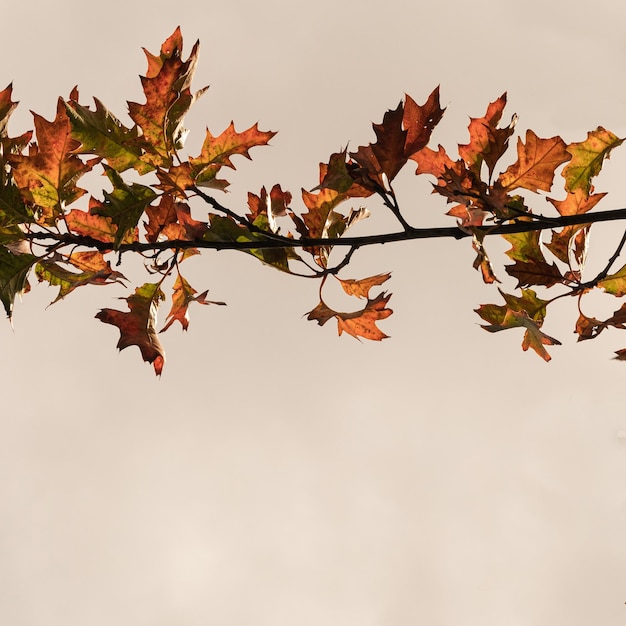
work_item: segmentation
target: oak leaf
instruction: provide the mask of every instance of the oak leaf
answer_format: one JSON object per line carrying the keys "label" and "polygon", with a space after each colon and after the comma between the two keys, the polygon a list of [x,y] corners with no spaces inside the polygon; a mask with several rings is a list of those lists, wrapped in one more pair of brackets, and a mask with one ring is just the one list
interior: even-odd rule
{"label": "oak leaf", "polygon": [[575,331],[578,335],[578,341],[581,341],[595,338],[604,330],[609,327],[614,327],[620,329],[626,329],[626,304],[623,304],[618,310],[614,312],[612,316],[606,320],[602,321],[595,318],[586,316],[581,311],[577,321]]}
{"label": "oak leaf", "polygon": [[613,273],[598,281],[597,286],[606,292],[618,297],[626,296],[626,264],[615,273]]}
{"label": "oak leaf", "polygon": [[611,132],[600,126],[594,131],[588,132],[587,139],[582,142],[567,145],[567,151],[571,156],[571,160],[561,174],[565,179],[565,187],[568,192],[574,192],[579,188],[587,197],[591,192],[592,188],[591,179],[599,173],[605,158],[609,158],[612,149],[622,144],[624,140],[619,138]]}
{"label": "oak leaf", "polygon": [[339,336],[344,332],[358,339],[362,337],[366,339],[378,341],[388,337],[376,326],[376,322],[388,317],[394,312],[386,307],[391,295],[382,292],[372,299],[368,298],[371,287],[383,284],[390,278],[390,274],[386,273],[359,280],[339,280],[345,292],[360,298],[367,298],[366,306],[361,310],[353,312],[339,312],[332,309],[320,298],[320,302],[313,310],[308,313],[307,319],[317,321],[321,327],[328,321],[333,318],[337,320]]}
{"label": "oak leaf", "polygon": [[37,144],[31,144],[29,155],[13,154],[8,159],[13,167],[13,176],[25,199],[41,208],[42,212],[42,221],[46,224],[53,224],[62,213],[65,204],[70,204],[86,192],[75,185],[77,180],[98,162],[98,158],[83,163],[73,152],[80,144],[71,137],[71,127],[63,101],[59,97],[55,120],[49,122],[37,114],[33,113]]}
{"label": "oak leaf", "polygon": [[144,174],[154,169],[154,166],[141,158],[143,153],[143,141],[136,126],[131,129],[124,126],[104,105],[100,100],[94,98],[95,110],[91,110],[75,101],[68,101],[64,103],[71,123],[73,139],[79,142],[80,146],[73,151],[77,154],[94,154],[105,159],[109,166],[120,172],[124,171],[132,167],[140,174]]}
{"label": "oak leaf", "polygon": [[8,318],[12,317],[13,306],[15,297],[28,289],[27,277],[32,267],[38,260],[36,256],[27,253],[19,254],[13,254],[6,246],[0,246],[0,300],[3,305]]}
{"label": "oak leaf", "polygon": [[142,286],[137,288],[134,293],[126,298],[120,298],[126,300],[130,310],[126,312],[106,308],[101,310],[95,317],[105,323],[117,326],[120,332],[120,338],[116,346],[120,351],[135,344],[140,350],[144,361],[152,364],[157,375],[161,374],[165,361],[165,353],[157,334],[156,327],[159,304],[165,297],[158,284],[146,283]]}
{"label": "oak leaf", "polygon": [[144,104],[128,102],[130,118],[142,129],[146,153],[143,158],[152,165],[167,167],[171,165],[173,153],[182,146],[186,133],[183,124],[184,117],[193,103],[207,88],[202,89],[195,94],[190,93],[190,85],[197,63],[199,43],[195,43],[188,59],[183,62],[181,58],[183,43],[179,27],[163,44],[159,56],[153,55],[144,49],[148,62],[147,75],[140,78],[146,100]]}
{"label": "oak leaf", "polygon": [[423,105],[419,105],[406,93],[405,98],[403,114],[403,126],[406,131],[406,137],[404,151],[404,155],[409,158],[428,144],[433,130],[440,121],[445,111],[440,105],[439,91],[439,87],[436,87]]}
{"label": "oak leaf", "polygon": [[391,275],[390,273],[376,275],[368,278],[358,280],[352,279],[338,279],[343,289],[348,295],[352,295],[361,298],[367,298],[370,290],[374,286],[381,285],[389,279]]}
{"label": "oak leaf", "polygon": [[116,283],[122,283],[125,278],[122,273],[112,270],[109,262],[105,261],[99,252],[90,251],[74,253],[73,258],[64,261],[83,270],[77,273],[70,270],[49,259],[40,260],[35,267],[35,272],[40,282],[45,281],[51,285],[59,287],[59,292],[52,304],[62,299],[77,288],[89,284],[100,285]]}
{"label": "oak leaf", "polygon": [[406,162],[405,147],[407,132],[403,127],[404,108],[401,102],[396,109],[387,111],[384,115],[382,124],[372,124],[377,138],[375,143],[359,147],[357,151],[349,155],[359,167],[350,173],[356,182],[367,189],[376,192],[386,189],[387,185],[394,179]]}
{"label": "oak leaf", "polygon": [[485,115],[480,118],[471,118],[469,126],[470,140],[468,144],[459,145],[459,154],[468,166],[475,174],[480,175],[480,170],[483,162],[487,164],[490,178],[492,174],[496,164],[508,147],[509,140],[514,131],[517,116],[513,116],[511,123],[503,128],[498,128],[507,99],[506,92],[500,98],[489,104]]}
{"label": "oak leaf", "polygon": [[170,312],[168,314],[166,324],[160,332],[164,332],[176,321],[180,322],[182,329],[186,331],[189,325],[189,320],[188,307],[191,302],[196,302],[206,305],[210,304],[221,305],[225,305],[224,302],[209,301],[206,298],[208,291],[205,291],[200,294],[195,290],[181,274],[178,274],[173,288],[172,305]]}
{"label": "oak leaf", "polygon": [[366,339],[378,341],[389,337],[376,326],[376,322],[390,316],[394,312],[386,307],[391,295],[383,292],[372,300],[368,299],[366,306],[359,311],[347,313],[335,311],[329,308],[322,300],[313,310],[308,313],[307,320],[316,320],[321,327],[330,319],[335,318],[338,324],[338,334],[345,332],[356,338],[362,337]]}
{"label": "oak leaf", "polygon": [[539,138],[531,129],[526,132],[526,144],[519,137],[517,148],[518,160],[499,176],[499,183],[507,190],[521,187],[535,192],[539,190],[550,191],[553,181],[555,169],[560,165],[569,160],[571,156],[564,141],[558,136],[547,139]]}
{"label": "oak leaf", "polygon": [[506,235],[502,237],[513,245],[506,253],[515,263],[505,267],[506,272],[518,280],[518,286],[542,285],[548,287],[563,282],[564,278],[555,263],[549,264],[546,260],[540,246],[541,231],[531,231]]}
{"label": "oak leaf", "polygon": [[104,202],[96,202],[90,208],[90,213],[109,218],[117,227],[114,238],[114,245],[117,249],[127,235],[135,230],[140,218],[148,206],[157,195],[152,188],[136,183],[127,184],[115,170],[109,166],[103,165],[106,174],[113,186],[112,192],[104,192]]}
{"label": "oak leaf", "polygon": [[527,289],[522,289],[522,296],[518,297],[499,291],[507,303],[503,305],[482,305],[474,311],[489,324],[481,326],[486,330],[493,333],[512,328],[521,327],[525,329],[521,348],[525,351],[531,348],[542,358],[546,361],[552,360],[544,345],[561,345],[558,340],[547,335],[540,330],[546,313],[546,307],[549,302],[538,298],[533,290]]}

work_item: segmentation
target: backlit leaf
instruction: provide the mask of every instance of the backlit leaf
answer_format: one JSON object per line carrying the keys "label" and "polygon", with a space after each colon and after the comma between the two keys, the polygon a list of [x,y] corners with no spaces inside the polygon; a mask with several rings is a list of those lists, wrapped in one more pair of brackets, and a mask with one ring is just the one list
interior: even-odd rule
{"label": "backlit leaf", "polygon": [[523,327],[525,331],[521,348],[525,351],[531,348],[540,356],[548,362],[551,358],[544,345],[560,345],[559,341],[547,335],[540,330],[543,323],[548,302],[538,298],[533,290],[527,289],[522,289],[522,296],[518,297],[499,291],[505,300],[506,305],[481,305],[476,311],[480,317],[490,323],[481,327],[492,333],[512,328]]}
{"label": "backlit leaf", "polygon": [[140,174],[144,174],[154,169],[154,166],[141,159],[143,153],[142,146],[142,141],[136,127],[130,129],[125,127],[98,99],[94,98],[95,110],[91,110],[74,101],[69,101],[65,104],[72,128],[72,137],[80,143],[80,147],[75,149],[74,153],[87,154],[94,154],[105,159],[109,166],[120,172],[124,171],[132,167]]}
{"label": "backlit leaf", "polygon": [[439,86],[432,91],[424,105],[418,105],[409,95],[405,95],[403,115],[403,126],[406,131],[406,136],[404,152],[405,156],[409,158],[428,144],[433,130],[442,118],[445,109],[441,109],[439,95]]}
{"label": "backlit leaf", "polygon": [[140,350],[144,361],[152,364],[157,375],[161,374],[165,360],[165,352],[159,340],[156,329],[157,314],[160,303],[165,297],[158,284],[146,283],[144,285],[136,289],[135,293],[125,299],[130,310],[126,312],[106,308],[101,310],[95,317],[105,323],[117,326],[120,332],[120,338],[116,346],[120,351],[135,344]]}
{"label": "backlit leaf", "polygon": [[587,197],[591,192],[591,179],[600,172],[604,159],[609,158],[611,150],[620,145],[624,141],[602,127],[598,127],[595,131],[588,132],[587,139],[582,142],[567,145],[567,151],[572,157],[570,162],[564,169],[562,174],[565,179],[565,187],[568,192],[574,192],[579,188]]}
{"label": "backlit leaf", "polygon": [[172,161],[172,156],[176,149],[181,147],[186,133],[182,125],[185,116],[194,101],[204,90],[191,94],[190,85],[196,67],[199,45],[197,41],[194,46],[187,61],[183,62],[181,58],[183,43],[179,27],[161,47],[159,58],[145,50],[148,61],[148,69],[146,77],[140,77],[146,100],[144,104],[128,102],[130,118],[142,129],[147,153],[144,158],[152,165],[169,167]]}
{"label": "backlit leaf", "polygon": [[189,322],[188,307],[191,302],[196,302],[206,305],[210,304],[225,305],[225,302],[217,302],[206,300],[207,290],[198,295],[196,290],[192,288],[185,278],[179,274],[176,279],[172,299],[172,307],[167,317],[167,321],[161,332],[166,331],[175,321],[179,321],[184,331],[188,330]]}
{"label": "backlit leaf", "polygon": [[366,306],[359,311],[348,313],[335,311],[329,308],[322,300],[317,307],[308,313],[307,319],[317,321],[320,326],[324,325],[329,319],[336,318],[338,325],[338,334],[345,332],[356,338],[362,337],[366,339],[378,341],[389,337],[376,326],[376,322],[386,318],[392,314],[392,310],[386,307],[391,295],[383,292],[372,300],[368,299]]}
{"label": "backlit leaf", "polygon": [[37,114],[33,114],[37,140],[37,144],[32,146],[29,155],[16,154],[9,157],[9,161],[13,166],[13,175],[17,184],[26,200],[34,203],[43,209],[43,222],[52,224],[61,213],[64,205],[72,202],[84,194],[84,190],[77,187],[76,182],[84,174],[89,171],[98,159],[83,163],[73,152],[80,144],[71,137],[71,127],[63,100],[59,98],[55,120],[49,122]]}
{"label": "backlit leaf", "polygon": [[528,130],[526,136],[526,144],[519,137],[517,146],[518,160],[500,175],[499,181],[504,188],[509,190],[521,187],[534,192],[539,190],[550,191],[553,181],[555,169],[560,165],[571,158],[570,154],[566,149],[566,143],[558,136],[547,139],[540,139],[532,130]]}
{"label": "backlit leaf", "polygon": [[16,295],[20,294],[27,288],[27,277],[32,267],[38,260],[36,256],[27,253],[21,254],[13,254],[6,246],[0,246],[0,299],[3,305],[8,318],[12,317],[13,306]]}
{"label": "backlit leaf", "polygon": [[483,161],[487,164],[490,177],[493,172],[496,163],[507,149],[509,139],[514,131],[516,116],[506,128],[498,128],[507,99],[506,93],[495,101],[489,104],[486,114],[480,118],[471,118],[469,127],[470,139],[469,144],[459,145],[459,155],[463,158],[469,169],[479,175]]}
{"label": "backlit leaf", "polygon": [[607,292],[617,297],[621,297],[626,295],[626,264],[615,273],[614,273],[607,276],[598,282],[597,286]]}

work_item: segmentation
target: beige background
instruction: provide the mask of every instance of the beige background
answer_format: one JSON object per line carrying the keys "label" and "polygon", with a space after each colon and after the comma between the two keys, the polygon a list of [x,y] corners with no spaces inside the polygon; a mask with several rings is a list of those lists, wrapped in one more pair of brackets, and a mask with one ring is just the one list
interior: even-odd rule
{"label": "beige background", "polygon": [[[471,309],[497,298],[472,269],[468,242],[430,241],[361,251],[346,278],[393,270],[391,307],[397,312],[380,326],[393,337],[379,344],[362,344],[301,317],[317,303],[315,283],[283,276],[234,253],[209,253],[189,262],[188,279],[229,307],[195,307],[187,336],[174,327],[163,338],[169,358],[160,381],[132,349],[116,353],[117,331],[92,319],[99,307],[116,306],[122,288],[89,288],[44,311],[56,292],[39,286],[16,307],[14,326],[0,325],[0,623],[12,626],[240,626],[334,625],[619,626],[626,621],[626,464],[625,365],[609,360],[613,350],[626,346],[626,337],[614,332],[595,342],[574,344],[575,303],[563,302],[545,328],[564,342],[549,365],[521,350],[519,333],[485,334]],[[261,128],[281,131],[268,148],[254,150],[252,163],[239,159],[227,202],[241,211],[248,191],[278,182],[294,192],[317,184],[317,164],[349,141],[353,147],[372,141],[371,125],[407,91],[420,103],[439,82],[448,110],[433,140],[450,148],[466,141],[468,116],[482,116],[488,102],[509,90],[508,114],[520,113],[519,129],[579,142],[599,124],[626,136],[625,43],[626,5],[610,0],[555,2],[266,1],[11,2],[3,0],[0,84],[14,80],[16,98],[22,102],[10,130],[14,135],[31,127],[29,108],[51,119],[57,98],[78,84],[85,103],[95,94],[122,117],[125,99],[142,101],[137,75],[146,69],[141,45],[154,52],[179,23],[189,51],[196,37],[203,43],[195,87],[212,86],[188,120],[190,154],[197,154],[206,124],[216,134],[233,118],[240,130],[259,120]],[[417,225],[444,225],[444,205],[408,167],[397,187],[408,219]],[[601,208],[623,207],[626,151],[616,152],[596,187],[611,192]],[[624,225],[596,226],[589,272],[602,265]],[[373,219],[357,232],[394,227],[372,201]],[[121,270],[143,282],[138,262],[128,259]],[[611,300],[588,313],[601,315],[619,307]],[[105,183],[95,178],[92,191],[98,195]]]}

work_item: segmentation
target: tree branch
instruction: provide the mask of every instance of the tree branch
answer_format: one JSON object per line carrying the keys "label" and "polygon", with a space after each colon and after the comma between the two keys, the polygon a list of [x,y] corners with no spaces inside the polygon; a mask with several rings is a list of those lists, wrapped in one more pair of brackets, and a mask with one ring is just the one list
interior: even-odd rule
{"label": "tree branch", "polygon": [[[146,252],[173,249],[183,249],[194,248],[224,250],[277,249],[323,246],[351,247],[356,248],[374,245],[421,239],[442,238],[464,239],[473,236],[473,232],[458,226],[453,227],[411,228],[406,231],[354,237],[326,238],[304,238],[292,239],[261,230],[255,232],[266,236],[268,240],[239,241],[171,240],[151,243],[147,242],[122,243],[117,250],[121,252]],[[558,228],[568,226],[626,219],[626,208],[577,215],[567,215],[545,220],[515,222],[501,225],[473,227],[473,230],[481,232],[486,236],[530,232]],[[31,232],[24,234],[23,238],[32,241],[45,241],[89,247],[102,251],[109,251],[113,249],[111,242],[104,242],[90,237],[74,235],[70,233]]]}

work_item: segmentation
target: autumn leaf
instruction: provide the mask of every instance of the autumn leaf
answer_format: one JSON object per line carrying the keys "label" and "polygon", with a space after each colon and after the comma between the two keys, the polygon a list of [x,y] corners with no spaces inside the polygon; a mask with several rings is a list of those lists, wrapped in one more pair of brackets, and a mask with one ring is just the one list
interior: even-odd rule
{"label": "autumn leaf", "polygon": [[437,152],[430,148],[426,147],[413,154],[410,158],[417,162],[418,166],[416,171],[416,175],[425,174],[429,174],[435,176],[438,180],[440,184],[445,184],[443,177],[446,171],[453,169],[455,166],[455,162],[448,155],[443,147],[439,144]]}
{"label": "autumn leaf", "polygon": [[594,131],[588,132],[586,141],[571,144],[567,145],[567,151],[572,157],[570,162],[564,169],[562,174],[565,179],[565,187],[568,192],[574,192],[579,188],[587,197],[591,192],[591,179],[600,172],[604,159],[610,157],[610,152],[624,141],[609,131],[600,126]]}
{"label": "autumn leaf", "polygon": [[307,319],[317,321],[320,326],[324,325],[329,319],[336,318],[338,325],[338,334],[345,332],[356,338],[362,337],[366,339],[378,341],[388,337],[376,326],[376,322],[390,316],[394,312],[386,307],[391,295],[383,292],[372,300],[368,299],[366,306],[359,311],[348,313],[331,310],[322,300],[313,310],[308,313]]}
{"label": "autumn leaf", "polygon": [[598,281],[597,286],[606,292],[618,297],[626,296],[626,264],[615,273],[606,276],[603,280]]}
{"label": "autumn leaf", "polygon": [[136,228],[140,218],[150,203],[157,196],[152,188],[136,183],[128,185],[114,169],[104,164],[105,173],[114,187],[111,193],[104,191],[104,202],[98,202],[89,209],[92,214],[109,218],[117,227],[114,238],[114,245],[117,249],[126,236]]}
{"label": "autumn leaf", "polygon": [[120,338],[116,346],[120,351],[135,344],[140,350],[144,361],[153,364],[156,375],[161,375],[165,359],[165,353],[157,335],[156,326],[159,304],[165,297],[158,284],[146,283],[142,286],[137,288],[134,294],[126,298],[130,311],[126,312],[106,308],[101,310],[95,317],[105,323],[117,326],[120,332]]}
{"label": "autumn leaf", "polygon": [[589,194],[585,193],[581,188],[577,188],[574,192],[568,192],[564,200],[557,200],[550,198],[546,198],[557,210],[560,215],[579,215],[587,212],[596,206],[598,202],[604,198],[607,194],[606,192],[601,193]]}
{"label": "autumn leaf", "polygon": [[367,298],[367,304],[363,309],[353,312],[338,312],[328,307],[321,297],[320,302],[313,310],[308,313],[307,319],[317,321],[321,327],[328,321],[333,318],[337,319],[339,336],[344,332],[358,339],[362,337],[366,339],[378,341],[388,337],[376,326],[376,322],[388,317],[394,312],[386,307],[391,295],[384,292],[372,299],[368,298],[371,287],[383,284],[390,278],[390,274],[386,273],[359,280],[339,280],[345,292],[360,298]]}
{"label": "autumn leaf", "polygon": [[602,321],[592,317],[587,317],[581,311],[577,322],[575,331],[578,335],[578,341],[581,341],[595,338],[604,330],[609,327],[614,327],[620,329],[626,329],[626,304],[623,304],[618,310],[614,312],[612,316],[606,320]]}
{"label": "autumn leaf", "polygon": [[486,330],[493,333],[512,328],[523,327],[525,331],[521,348],[525,351],[531,348],[546,361],[552,360],[544,345],[560,345],[559,341],[547,335],[540,330],[546,313],[546,307],[549,302],[538,298],[533,290],[527,289],[522,289],[522,296],[518,297],[499,291],[505,300],[506,305],[482,305],[474,311],[489,324],[481,326]]}
{"label": "autumn leaf", "polygon": [[12,84],[9,84],[4,90],[0,91],[0,138],[7,137],[7,126],[10,116],[18,105],[18,102],[12,101]]}
{"label": "autumn leaf", "polygon": [[33,113],[37,144],[33,144],[29,155],[16,154],[9,156],[9,161],[13,167],[13,176],[25,199],[36,204],[43,209],[43,221],[47,224],[53,223],[62,213],[64,204],[70,204],[86,192],[77,187],[76,182],[82,175],[91,170],[97,159],[83,163],[73,152],[80,144],[71,137],[71,127],[63,101],[58,99],[56,118],[51,122]]}
{"label": "autumn leaf", "polygon": [[116,283],[121,283],[125,278],[121,273],[112,270],[109,262],[105,261],[100,252],[75,252],[75,258],[69,261],[73,266],[84,270],[80,272],[74,272],[53,261],[45,259],[38,262],[35,268],[35,272],[40,282],[45,281],[51,285],[59,287],[59,292],[52,304],[60,300],[77,288],[89,284],[100,285]]}
{"label": "autumn leaf", "polygon": [[[386,184],[392,181],[407,161],[405,154],[405,145],[407,137],[407,131],[403,127],[404,108],[401,102],[396,109],[387,111],[384,116],[382,124],[372,124],[377,138],[375,143],[359,147],[357,151],[349,155],[358,166],[357,170],[352,170],[351,174],[356,182],[366,188],[375,192],[386,188]],[[387,179],[386,183],[383,175]]]}
{"label": "autumn leaf", "polygon": [[404,151],[404,155],[409,158],[428,144],[433,130],[443,117],[445,110],[440,108],[439,87],[436,87],[423,105],[419,105],[407,94],[405,94],[402,125],[406,131],[406,135]]}
{"label": "autumn leaf", "polygon": [[124,126],[98,99],[94,98],[95,110],[91,110],[75,101],[64,102],[72,127],[72,138],[81,144],[73,152],[77,154],[94,154],[106,160],[109,166],[117,171],[122,172],[132,167],[140,174],[145,174],[154,169],[153,165],[141,159],[143,141],[136,126],[131,129]]}
{"label": "autumn leaf", "polygon": [[387,281],[391,277],[391,273],[386,273],[359,280],[351,279],[338,279],[343,289],[347,294],[361,298],[367,298],[370,290],[374,286],[380,285]]}
{"label": "autumn leaf", "polygon": [[517,116],[513,117],[511,123],[503,128],[498,128],[507,99],[506,92],[500,98],[489,104],[485,115],[480,118],[471,118],[469,126],[470,140],[468,144],[459,145],[459,154],[470,170],[479,176],[483,162],[487,164],[490,178],[492,174],[496,164],[508,147],[509,140],[514,131]]}
{"label": "autumn leaf", "polygon": [[503,235],[504,239],[513,245],[506,253],[515,263],[504,267],[506,272],[518,280],[518,286],[542,285],[548,287],[564,281],[562,274],[554,263],[550,264],[546,261],[540,246],[541,231],[533,231]]}
{"label": "autumn leaf", "polygon": [[225,305],[225,302],[220,302],[210,301],[206,299],[208,291],[204,291],[196,296],[197,292],[182,275],[178,274],[174,284],[172,300],[172,307],[167,317],[166,324],[160,332],[166,331],[175,321],[179,321],[184,331],[188,330],[189,322],[188,307],[191,302],[197,302],[204,305],[212,304],[219,305]]}
{"label": "autumn leaf", "polygon": [[229,185],[228,181],[216,177],[220,170],[224,166],[235,169],[231,158],[236,155],[240,155],[250,159],[249,150],[254,147],[267,145],[269,141],[276,133],[271,131],[260,131],[257,124],[240,133],[236,131],[232,121],[228,128],[222,133],[216,137],[207,129],[200,155],[178,165],[171,166],[168,170],[159,169],[157,175],[161,183],[158,188],[181,195],[186,190],[195,186],[223,190]]}
{"label": "autumn leaf", "polygon": [[517,148],[518,160],[499,176],[499,181],[503,188],[509,190],[521,187],[535,192],[539,190],[550,191],[553,181],[555,169],[564,162],[568,161],[571,157],[563,140],[558,136],[547,139],[540,139],[531,129],[526,132],[526,144],[519,137]]}
{"label": "autumn leaf", "polygon": [[[226,241],[257,242],[261,243],[268,239],[264,234],[256,232],[252,232],[244,226],[236,223],[233,218],[210,214],[209,230],[203,235],[203,239],[209,241]],[[264,248],[263,247],[246,249],[243,251],[254,256],[266,264],[286,273],[290,273],[289,263],[289,259],[295,256],[290,248]]]}
{"label": "autumn leaf", "polygon": [[347,163],[347,150],[345,149],[338,153],[333,153],[329,158],[328,163],[320,163],[320,185],[311,191],[315,191],[319,189],[331,189],[348,198],[363,197],[367,197],[372,195],[373,191],[357,183],[351,174],[359,166],[353,162]]}
{"label": "autumn leaf", "polygon": [[178,29],[163,43],[159,57],[144,50],[148,60],[148,75],[140,77],[146,100],[145,104],[128,103],[130,117],[142,130],[147,153],[143,158],[152,165],[167,167],[171,165],[172,155],[176,149],[181,148],[186,134],[183,124],[184,117],[193,103],[207,88],[201,90],[195,94],[191,93],[190,86],[197,62],[199,42],[194,45],[187,61],[183,62],[181,58],[183,43],[180,29]]}
{"label": "autumn leaf", "polygon": [[259,196],[248,191],[248,205],[250,209],[250,213],[246,215],[246,218],[262,230],[267,230],[276,233],[280,230],[275,218],[286,216],[292,199],[291,193],[287,191],[283,191],[280,185],[276,183],[270,191],[269,196],[265,187],[262,188]]}
{"label": "autumn leaf", "polygon": [[[111,218],[102,216],[76,209],[72,209],[64,218],[68,228],[72,233],[79,236],[88,237],[104,243],[114,243],[119,228],[112,222]],[[131,231],[122,238],[121,243],[130,243],[137,240],[136,232]],[[100,202],[93,198],[90,198],[90,208],[97,208],[101,206]]]}
{"label": "autumn leaf", "polygon": [[13,306],[16,295],[20,294],[27,289],[27,277],[32,267],[38,260],[36,256],[27,253],[21,254],[13,254],[6,246],[0,246],[0,299],[2,302],[8,318],[12,317]]}
{"label": "autumn leaf", "polygon": [[199,43],[195,43],[186,62],[181,60],[183,41],[179,28],[161,45],[161,54],[157,57],[144,49],[148,62],[148,72],[140,78],[146,100],[145,104],[128,103],[129,116],[142,129],[147,153],[143,158],[152,165],[167,167],[172,164],[172,154],[182,146],[186,133],[183,124],[184,117],[195,100],[205,92],[205,88],[192,95],[189,87],[197,64]]}

